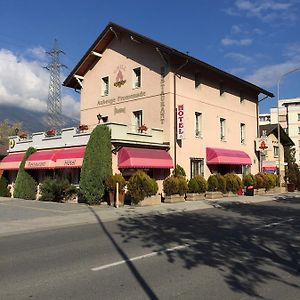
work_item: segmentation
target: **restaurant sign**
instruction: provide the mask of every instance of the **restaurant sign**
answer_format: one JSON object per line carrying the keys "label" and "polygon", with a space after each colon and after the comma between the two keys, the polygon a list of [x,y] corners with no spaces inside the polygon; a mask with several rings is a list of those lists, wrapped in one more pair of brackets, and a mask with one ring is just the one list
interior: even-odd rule
{"label": "restaurant sign", "polygon": [[180,140],[184,138],[184,105],[182,104],[177,106],[177,139]]}

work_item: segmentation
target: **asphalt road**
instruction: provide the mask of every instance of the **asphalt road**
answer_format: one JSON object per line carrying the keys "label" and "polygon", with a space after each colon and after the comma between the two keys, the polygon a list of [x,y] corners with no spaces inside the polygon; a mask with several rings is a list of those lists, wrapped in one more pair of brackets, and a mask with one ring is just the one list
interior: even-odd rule
{"label": "asphalt road", "polygon": [[286,197],[275,201],[256,204],[229,204],[224,203],[216,208],[171,214],[126,215],[115,221],[103,222],[91,207],[90,212],[97,219],[97,223],[92,224],[64,227],[0,237],[0,299],[165,299],[299,299],[300,289],[300,197]]}

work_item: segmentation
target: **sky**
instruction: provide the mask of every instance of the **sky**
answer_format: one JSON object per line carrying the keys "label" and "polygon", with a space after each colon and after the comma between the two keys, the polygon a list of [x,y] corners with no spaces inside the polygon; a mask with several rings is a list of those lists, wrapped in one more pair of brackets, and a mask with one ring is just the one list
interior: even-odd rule
{"label": "sky", "polygon": [[[228,0],[216,1],[198,0],[173,1],[153,0],[149,1],[125,0],[104,1],[98,0],[53,0],[49,1],[33,0],[0,0],[0,104],[8,104],[38,111],[46,111],[49,81],[49,72],[44,68],[49,62],[49,56],[45,53],[53,47],[54,39],[58,39],[59,47],[66,53],[61,55],[61,62],[69,68],[62,69],[62,81],[66,77],[105,27],[109,21],[113,22],[188,54],[225,71],[251,82],[275,94],[275,98],[268,98],[260,103],[260,113],[267,113],[270,108],[277,106],[277,83],[280,77],[280,98],[289,98],[300,97],[300,70],[284,75],[288,72],[300,68],[300,0]],[[68,88],[62,86],[63,113],[71,117],[79,118],[79,94]]]}

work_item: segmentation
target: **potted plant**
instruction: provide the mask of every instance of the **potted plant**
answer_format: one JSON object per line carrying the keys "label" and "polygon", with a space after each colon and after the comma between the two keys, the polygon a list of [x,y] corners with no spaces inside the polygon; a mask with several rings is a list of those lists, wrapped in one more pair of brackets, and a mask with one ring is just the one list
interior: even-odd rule
{"label": "potted plant", "polygon": [[188,183],[188,192],[186,195],[186,199],[187,201],[204,200],[205,198],[205,193],[207,190],[207,182],[203,176],[200,176],[198,175],[194,177],[190,179],[190,180]]}
{"label": "potted plant", "polygon": [[164,202],[169,203],[179,202],[183,202],[184,200],[184,196],[179,194],[179,180],[177,176],[172,175],[163,180],[163,188],[165,196]]}
{"label": "potted plant", "polygon": [[266,179],[264,175],[265,174],[258,172],[260,173],[255,174],[255,184],[254,188],[257,190],[255,190],[255,194],[259,195],[263,195],[265,194],[266,186]]}
{"label": "potted plant", "polygon": [[225,183],[226,181],[226,186],[227,196],[237,196],[237,194],[242,187],[242,182],[239,176],[235,174],[231,173],[228,173],[224,175]]}
{"label": "potted plant", "polygon": [[216,175],[210,175],[207,181],[208,186],[208,190],[206,193],[206,197],[207,199],[211,199],[222,198],[223,196],[222,192],[219,191],[219,183],[218,179]]}
{"label": "potted plant", "polygon": [[124,179],[123,175],[119,173],[120,174],[115,173],[115,174],[108,177],[105,182],[106,189],[108,192],[109,197],[109,201],[110,205],[116,205],[116,190],[117,182],[119,185],[119,205],[123,205],[124,203],[125,195],[125,191],[124,189],[126,184],[126,180]]}
{"label": "potted plant", "polygon": [[244,175],[243,178],[242,182],[244,187],[245,187],[245,195],[248,196],[253,196],[254,194],[254,188],[256,185],[256,180],[255,176],[251,174],[246,174],[248,175]]}
{"label": "potted plant", "polygon": [[54,129],[49,129],[48,131],[47,129],[46,136],[51,137],[51,136],[55,136],[56,132],[56,130]]}
{"label": "potted plant", "polygon": [[79,125],[79,130],[84,132],[84,131],[88,130],[88,125],[84,124],[80,124],[82,125]]}
{"label": "potted plant", "polygon": [[20,139],[27,139],[28,135],[26,132],[22,132],[19,136]]}
{"label": "potted plant", "polygon": [[146,132],[148,129],[146,125],[145,124],[141,124],[138,128],[138,131],[141,133]]}

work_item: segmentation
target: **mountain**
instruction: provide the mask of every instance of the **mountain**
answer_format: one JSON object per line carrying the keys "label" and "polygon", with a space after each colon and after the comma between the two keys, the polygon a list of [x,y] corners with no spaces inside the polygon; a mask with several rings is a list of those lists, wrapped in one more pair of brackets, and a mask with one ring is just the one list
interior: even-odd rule
{"label": "mountain", "polygon": [[[11,106],[0,104],[0,122],[1,122],[7,119],[11,122],[22,122],[22,130],[29,132],[35,132],[44,131],[48,129],[46,123],[47,113],[34,111],[13,106]],[[64,115],[63,117],[64,123],[63,128],[78,126],[80,124],[78,119],[71,118]]]}

